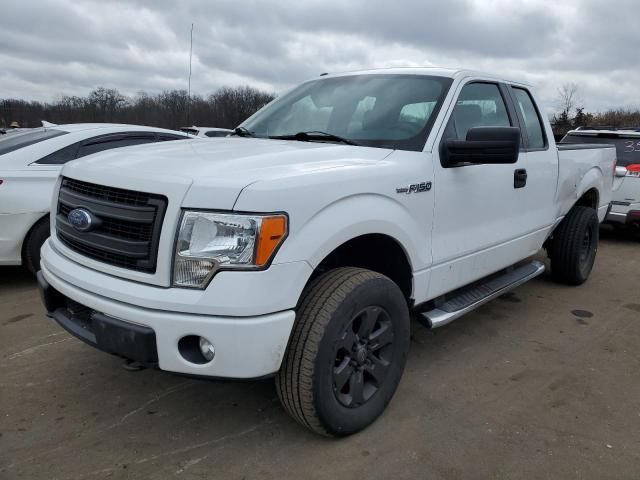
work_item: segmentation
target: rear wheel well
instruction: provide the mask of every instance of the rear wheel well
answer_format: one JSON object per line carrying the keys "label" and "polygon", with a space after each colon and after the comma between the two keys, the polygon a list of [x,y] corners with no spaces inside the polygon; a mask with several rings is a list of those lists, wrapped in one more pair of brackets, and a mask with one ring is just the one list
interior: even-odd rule
{"label": "rear wheel well", "polygon": [[413,280],[411,265],[405,252],[401,245],[393,238],[383,234],[366,234],[352,239],[339,246],[326,256],[315,270],[309,281],[326,271],[340,267],[358,267],[374,271],[388,277],[397,284],[409,303],[411,297]]}
{"label": "rear wheel well", "polygon": [[574,206],[580,206],[589,207],[597,210],[599,203],[599,193],[596,188],[592,188],[583,194],[578,200]]}
{"label": "rear wheel well", "polygon": [[[586,207],[591,208],[597,211],[599,206],[599,191],[595,188],[591,188],[582,195],[573,206],[570,212],[572,211],[577,207]],[[544,242],[543,247],[549,255],[549,249],[553,240],[555,232],[560,228],[558,224],[548,239]]]}

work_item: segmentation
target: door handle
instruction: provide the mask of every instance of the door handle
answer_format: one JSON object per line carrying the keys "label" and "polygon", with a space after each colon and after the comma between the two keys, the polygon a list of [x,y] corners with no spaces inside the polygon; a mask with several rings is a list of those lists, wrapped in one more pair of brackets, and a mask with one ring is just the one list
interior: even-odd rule
{"label": "door handle", "polygon": [[514,172],[514,188],[522,188],[526,186],[527,181],[527,177],[528,177],[526,169],[516,169]]}

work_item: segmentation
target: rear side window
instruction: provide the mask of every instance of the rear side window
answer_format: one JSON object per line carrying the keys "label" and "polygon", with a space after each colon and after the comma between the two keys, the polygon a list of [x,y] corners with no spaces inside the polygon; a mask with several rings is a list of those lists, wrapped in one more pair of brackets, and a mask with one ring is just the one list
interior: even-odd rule
{"label": "rear side window", "polygon": [[63,164],[76,158],[77,153],[81,143],[75,143],[50,154],[42,158],[35,163],[39,164],[54,165]]}
{"label": "rear side window", "polygon": [[183,140],[190,139],[191,137],[179,135],[165,134],[158,134],[157,139],[159,142],[168,141],[179,140]]}
{"label": "rear side window", "polygon": [[42,130],[22,134],[19,134],[14,137],[4,138],[0,144],[0,156],[10,152],[53,138],[66,134],[64,131],[52,129]]}
{"label": "rear side window", "polygon": [[511,123],[504,100],[500,92],[498,85],[489,83],[472,83],[464,86],[457,101],[445,131],[445,138],[461,140],[466,140],[467,133],[472,128],[486,126],[496,127],[511,126]]}
{"label": "rear side window", "polygon": [[134,135],[115,135],[98,138],[84,143],[80,148],[76,157],[79,158],[95,153],[111,149],[137,145],[156,142],[156,137],[154,134],[138,134]]}
{"label": "rear side window", "polygon": [[179,135],[163,134],[156,135],[152,133],[144,133],[133,135],[123,135],[119,134],[96,137],[92,139],[81,141],[63,148],[40,159],[35,163],[48,165],[63,164],[71,160],[102,151],[115,148],[150,143],[158,141],[168,141],[188,139],[189,137]]}
{"label": "rear side window", "polygon": [[521,88],[513,87],[513,90],[519,112],[524,121],[528,137],[530,148],[545,148],[546,144],[542,122],[535,106],[529,92]]}
{"label": "rear side window", "polygon": [[622,134],[606,133],[598,134],[568,134],[562,139],[560,143],[565,143],[573,144],[577,143],[588,144],[610,144],[616,146],[617,161],[617,165],[626,166],[633,164],[640,164],[640,137],[626,137]]}

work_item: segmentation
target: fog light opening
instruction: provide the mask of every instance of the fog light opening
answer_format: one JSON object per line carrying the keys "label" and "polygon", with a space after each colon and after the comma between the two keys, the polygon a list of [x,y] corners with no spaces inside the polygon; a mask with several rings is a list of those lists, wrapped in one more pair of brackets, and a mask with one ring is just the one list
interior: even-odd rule
{"label": "fog light opening", "polygon": [[191,363],[200,364],[205,364],[211,362],[215,356],[215,350],[214,346],[207,338],[194,335],[189,335],[180,339],[178,343],[178,348],[181,355],[184,359]]}

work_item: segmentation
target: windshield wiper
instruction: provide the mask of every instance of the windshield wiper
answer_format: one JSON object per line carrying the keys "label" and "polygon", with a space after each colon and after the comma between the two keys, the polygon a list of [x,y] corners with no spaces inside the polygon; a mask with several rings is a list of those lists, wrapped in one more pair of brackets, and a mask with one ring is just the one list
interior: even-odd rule
{"label": "windshield wiper", "polygon": [[334,134],[321,131],[306,131],[308,132],[301,131],[290,135],[270,136],[271,139],[306,141],[320,141],[325,140],[343,143],[350,145],[360,146],[360,144],[352,140],[347,139]]}
{"label": "windshield wiper", "polygon": [[242,137],[255,137],[255,134],[246,128],[241,126],[239,126],[234,129],[232,134],[230,135],[236,135]]}

